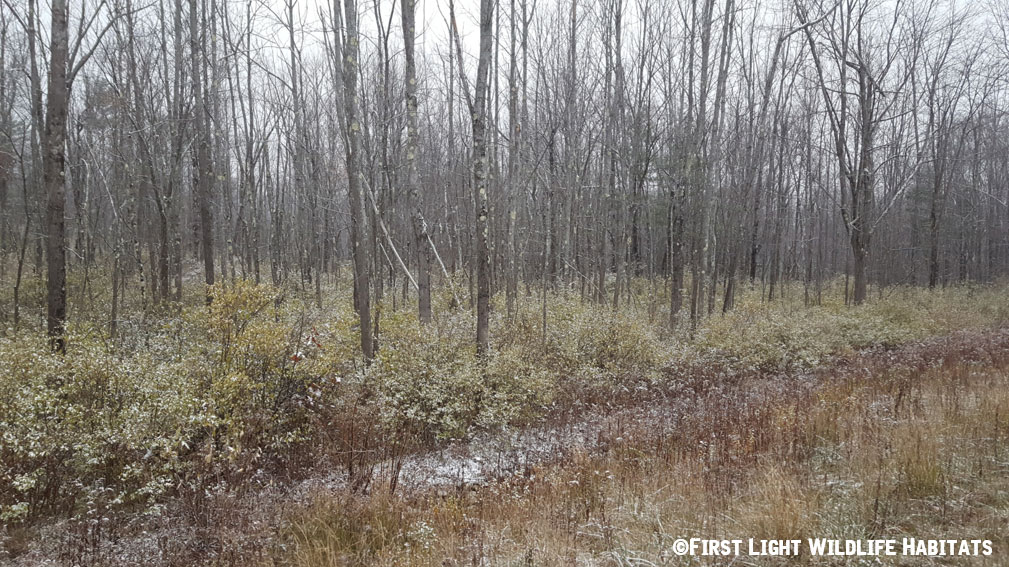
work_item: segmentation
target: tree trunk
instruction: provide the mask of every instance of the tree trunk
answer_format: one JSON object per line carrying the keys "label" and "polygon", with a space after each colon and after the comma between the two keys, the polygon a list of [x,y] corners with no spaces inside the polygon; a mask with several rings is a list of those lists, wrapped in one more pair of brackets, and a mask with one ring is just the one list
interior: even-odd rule
{"label": "tree trunk", "polygon": [[363,176],[360,163],[361,149],[361,127],[358,117],[357,77],[358,73],[358,30],[356,0],[344,0],[346,24],[346,41],[341,41],[339,35],[342,28],[338,0],[334,4],[335,55],[338,61],[335,67],[338,81],[343,86],[343,123],[345,138],[346,166],[348,178],[348,191],[351,215],[351,244],[354,272],[354,286],[355,308],[358,312],[362,354],[366,360],[372,360],[374,353],[373,329],[371,318],[370,283],[370,262],[366,244],[370,240],[362,186]]}
{"label": "tree trunk", "polygon": [[852,241],[854,261],[853,272],[854,286],[853,293],[853,301],[855,305],[859,305],[863,303],[867,296],[866,266],[867,252],[865,248],[856,244],[853,236]]}
{"label": "tree trunk", "polygon": [[417,104],[417,81],[414,51],[415,37],[415,10],[416,0],[401,0],[402,8],[402,25],[404,37],[405,69],[405,86],[407,117],[407,146],[406,150],[407,172],[407,187],[413,208],[412,218],[415,248],[417,255],[418,316],[421,324],[430,323],[432,315],[430,281],[431,250],[426,221],[423,215],[423,203],[419,194],[419,185],[416,161],[418,133]]}
{"label": "tree trunk", "polygon": [[477,353],[483,357],[489,353],[490,271],[488,232],[489,201],[487,191],[487,173],[488,167],[486,127],[486,114],[489,68],[492,51],[492,29],[495,0],[481,0],[480,17],[480,50],[472,113],[473,157],[473,172],[476,195],[477,271]]}
{"label": "tree trunk", "polygon": [[938,282],[939,267],[938,254],[939,245],[938,232],[938,214],[936,206],[936,196],[933,195],[931,206],[929,222],[929,274],[928,285],[929,289],[934,289]]}
{"label": "tree trunk", "polygon": [[65,173],[64,169],[66,132],[69,92],[67,72],[68,52],[68,21],[66,0],[53,0],[51,5],[50,50],[50,60],[44,140],[43,167],[43,181],[48,197],[46,229],[47,239],[47,331],[53,350],[60,353],[65,352],[66,282],[65,231]]}
{"label": "tree trunk", "polygon": [[[203,40],[198,15],[198,0],[189,0],[189,5],[192,82],[194,104],[193,113],[195,117],[196,153],[194,164],[198,213],[200,225],[201,253],[203,257],[205,282],[208,287],[215,283],[214,263],[212,213],[210,204],[213,173],[213,166],[211,161],[209,127],[207,123],[207,107],[203,91]],[[206,302],[210,302],[209,289]]]}

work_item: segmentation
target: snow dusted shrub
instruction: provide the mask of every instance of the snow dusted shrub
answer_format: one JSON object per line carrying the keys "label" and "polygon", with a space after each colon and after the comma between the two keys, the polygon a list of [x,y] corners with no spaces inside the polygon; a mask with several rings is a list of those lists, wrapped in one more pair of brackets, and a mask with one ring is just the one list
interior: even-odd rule
{"label": "snow dusted shrub", "polygon": [[214,418],[207,433],[206,448],[209,452],[223,452],[231,462],[246,470],[265,453],[280,453],[290,446],[309,439],[308,423],[314,411],[324,383],[331,385],[333,364],[323,354],[327,339],[313,327],[305,323],[305,307],[299,300],[287,297],[283,289],[240,280],[233,283],[214,285],[210,291],[212,301],[206,315],[207,342],[212,346],[208,398]]}
{"label": "snow dusted shrub", "polygon": [[913,287],[890,287],[873,296],[862,306],[846,306],[838,295],[818,306],[805,306],[793,299],[768,302],[753,294],[747,295],[727,314],[706,319],[701,324],[695,337],[696,346],[713,353],[729,365],[768,371],[812,367],[825,363],[829,358],[847,354],[854,350],[877,348],[893,348],[913,341],[966,329],[990,328],[1006,324],[1009,308],[999,297],[999,288],[979,288],[963,287],[944,290],[930,290]]}
{"label": "snow dusted shrub", "polygon": [[42,337],[21,337],[17,342],[0,339],[0,364],[6,371],[0,386],[0,514],[5,522],[20,521],[36,515],[55,512],[77,515],[125,505],[149,505],[170,488],[184,467],[178,456],[188,451],[186,433],[199,407],[187,377],[172,374],[173,365],[142,355],[125,358],[110,352],[102,343],[76,338],[67,356],[51,355]]}
{"label": "snow dusted shrub", "polygon": [[183,483],[197,483],[210,472],[225,476],[253,470],[264,456],[284,457],[291,447],[310,437],[309,421],[320,408],[322,383],[332,383],[331,360],[321,356],[323,342],[302,326],[297,301],[278,302],[279,289],[242,283],[212,287],[213,305],[185,308],[181,314],[149,329],[146,336],[125,341],[131,348],[117,348],[90,325],[72,326],[66,356],[52,354],[40,332],[0,339],[0,516],[3,522],[16,522],[54,513],[74,517],[122,508],[156,511],[160,498]]}
{"label": "snow dusted shrub", "polygon": [[375,391],[377,410],[384,424],[391,430],[404,432],[408,431],[423,438],[462,436],[476,420],[483,407],[483,378],[470,338],[457,331],[454,324],[441,325],[437,328],[421,328],[412,313],[399,312],[386,315],[383,319],[385,328],[378,354],[366,372],[364,387]]}
{"label": "snow dusted shrub", "polygon": [[662,362],[660,358],[661,346],[653,330],[647,322],[624,313],[614,313],[604,308],[580,317],[577,321],[577,349],[578,357],[583,363],[612,372],[616,374],[652,370]]}
{"label": "snow dusted shrub", "polygon": [[555,377],[541,366],[540,356],[513,344],[491,353],[487,360],[480,361],[475,354],[466,314],[447,315],[440,321],[426,328],[419,326],[413,313],[400,312],[385,316],[385,329],[379,353],[364,375],[364,387],[375,390],[377,410],[386,426],[392,430],[409,431],[425,439],[447,438],[465,436],[472,427],[491,427],[530,419],[539,415],[549,402]]}
{"label": "snow dusted shrub", "polygon": [[582,302],[576,297],[553,297],[548,305],[546,335],[542,326],[542,313],[538,306],[525,304],[512,321],[505,322],[499,349],[517,348],[538,366],[562,375],[570,375],[586,369],[601,370],[616,381],[631,375],[652,372],[665,363],[666,348],[658,337],[655,326],[649,322],[643,312],[630,308],[615,312],[607,305]]}
{"label": "snow dusted shrub", "polygon": [[516,348],[508,348],[495,353],[486,366],[486,376],[484,384],[484,395],[486,399],[483,412],[478,416],[480,426],[493,426],[501,424],[519,424],[531,421],[544,414],[551,405],[555,397],[559,378],[550,370],[539,367],[535,358],[529,356],[529,352]]}

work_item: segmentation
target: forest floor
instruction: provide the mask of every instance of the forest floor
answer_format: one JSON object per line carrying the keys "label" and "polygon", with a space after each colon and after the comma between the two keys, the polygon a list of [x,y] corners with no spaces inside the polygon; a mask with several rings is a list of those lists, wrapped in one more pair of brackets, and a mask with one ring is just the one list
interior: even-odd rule
{"label": "forest floor", "polygon": [[[85,333],[77,335],[73,362],[38,359],[12,366],[0,394],[13,402],[0,421],[77,404],[108,411],[107,395],[128,409],[131,396],[144,400],[121,419],[135,424],[157,415],[141,432],[95,425],[69,411],[57,412],[57,426],[8,428],[0,448],[5,458],[0,501],[28,500],[28,512],[7,503],[0,538],[0,565],[569,566],[666,565],[874,564],[871,558],[681,557],[672,552],[678,538],[987,539],[994,543],[990,557],[886,557],[891,565],[1003,565],[1009,561],[1009,336],[1003,289],[958,290],[936,298],[908,290],[860,308],[743,305],[733,316],[716,317],[686,342],[650,330],[646,303],[625,318],[581,308],[574,299],[551,306],[547,357],[535,316],[512,323],[492,365],[474,370],[458,351],[467,319],[447,317],[429,339],[393,313],[386,316],[384,356],[367,368],[335,366],[348,350],[337,345],[341,331],[321,327],[325,312],[337,328],[348,314],[302,309],[237,322],[248,335],[235,331],[236,316],[275,308],[275,292],[246,291],[216,298],[226,313],[162,315],[146,343],[91,346]],[[60,435],[81,435],[62,468],[15,445],[64,427]],[[306,386],[280,403],[265,370],[254,387],[220,388],[245,379],[268,358],[282,361],[269,372]],[[31,334],[0,338],[0,358],[36,347]],[[262,424],[261,405],[278,405],[297,433]],[[168,410],[194,421],[209,398],[215,420],[186,432]],[[158,402],[123,384],[133,373],[155,383]],[[220,344],[181,345],[197,326]],[[195,394],[185,386],[182,371],[210,384]],[[85,452],[89,445],[120,454],[113,462]],[[162,372],[178,384],[172,392],[157,380]],[[192,349],[210,360],[205,368],[189,357]],[[24,396],[36,396],[28,410],[16,411]],[[515,374],[523,388],[499,379],[501,374]],[[152,362],[137,362],[140,352],[152,350]],[[37,373],[46,387],[27,388]],[[155,495],[149,486],[159,478],[164,488]],[[472,396],[478,404],[448,407]],[[45,495],[61,474],[56,496]],[[71,377],[53,387],[53,375]],[[420,380],[434,389],[411,389]],[[278,446],[279,433],[294,439]],[[163,402],[183,391],[182,401]]]}

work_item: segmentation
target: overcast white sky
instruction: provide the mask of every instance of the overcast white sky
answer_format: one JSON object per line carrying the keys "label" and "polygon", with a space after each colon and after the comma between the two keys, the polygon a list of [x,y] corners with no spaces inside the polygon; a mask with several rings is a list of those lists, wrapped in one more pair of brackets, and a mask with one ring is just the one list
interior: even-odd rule
{"label": "overcast white sky", "polygon": [[[447,47],[448,32],[446,24],[449,12],[448,0],[417,0],[417,48],[420,53],[432,54],[435,46]],[[401,19],[400,0],[360,0],[358,4],[360,31],[363,42],[374,42],[378,36],[375,11],[376,5],[385,23],[392,17],[392,28],[391,45],[397,50],[401,44],[400,23]],[[322,42],[319,12],[322,7],[328,18],[332,8],[332,0],[294,0],[296,16],[303,24],[306,35],[304,48],[309,52]],[[455,0],[455,8],[464,50],[467,56],[474,54],[478,46],[478,30],[479,0]],[[268,16],[271,10],[283,16],[287,0],[250,0],[256,2],[264,1],[264,9],[260,10],[261,16]],[[280,46],[287,45],[286,31],[276,26],[271,26],[271,31],[277,36],[272,39]],[[244,6],[246,0],[230,0],[233,6]]]}

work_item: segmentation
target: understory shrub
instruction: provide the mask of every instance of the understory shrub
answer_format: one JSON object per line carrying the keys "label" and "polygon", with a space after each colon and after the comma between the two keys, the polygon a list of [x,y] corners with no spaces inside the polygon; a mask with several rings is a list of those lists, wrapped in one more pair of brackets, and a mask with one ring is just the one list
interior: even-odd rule
{"label": "understory shrub", "polygon": [[[967,287],[933,291],[889,287],[861,308],[846,307],[833,292],[822,305],[807,307],[793,299],[765,302],[756,291],[740,291],[735,309],[701,319],[695,329],[672,329],[652,301],[634,300],[618,308],[582,300],[574,293],[548,291],[545,318],[542,294],[521,295],[511,316],[498,304],[491,318],[493,346],[485,358],[477,357],[474,346],[475,314],[454,298],[466,289],[462,279],[436,290],[438,309],[432,324],[421,327],[410,304],[391,310],[389,297],[375,305],[379,347],[376,358],[367,365],[358,356],[360,335],[349,289],[329,288],[320,299],[308,290],[236,281],[201,289],[186,287],[183,305],[136,306],[136,290],[124,302],[125,316],[113,337],[98,309],[73,311],[74,298],[86,296],[83,281],[71,297],[72,314],[67,355],[52,354],[35,318],[0,336],[0,522],[15,523],[51,514],[80,516],[121,508],[157,513],[167,494],[182,488],[197,489],[209,479],[237,480],[266,468],[282,466],[299,454],[330,451],[381,458],[390,444],[400,451],[502,425],[526,424],[547,414],[612,401],[641,388],[677,386],[667,369],[717,365],[726,370],[776,371],[812,367],[862,348],[887,348],[960,329],[1001,326],[1009,320],[1003,287]],[[634,281],[631,289],[642,295],[657,287]],[[368,468],[356,455],[347,466]]]}
{"label": "understory shrub", "polygon": [[[137,508],[153,512],[164,493],[214,473],[236,473],[253,469],[263,457],[283,454],[290,446],[308,438],[310,388],[323,379],[325,361],[308,355],[295,314],[301,307],[294,301],[278,302],[279,289],[241,283],[211,288],[212,307],[188,307],[159,332],[150,331],[143,348],[121,351],[88,325],[72,327],[67,355],[52,354],[44,337],[26,333],[0,340],[0,520],[11,523],[53,512],[80,518],[110,509]],[[318,350],[314,338],[307,342]]]}
{"label": "understory shrub", "polygon": [[1009,308],[1001,295],[1005,291],[998,287],[933,290],[911,287],[888,288],[882,298],[874,298],[860,307],[846,306],[838,299],[815,306],[804,306],[794,300],[767,302],[752,294],[744,296],[735,309],[726,314],[713,316],[703,321],[694,338],[695,350],[707,350],[721,358],[730,366],[768,371],[815,367],[833,357],[868,348],[893,348],[912,341],[950,333],[958,330],[999,327],[1009,321]]}

